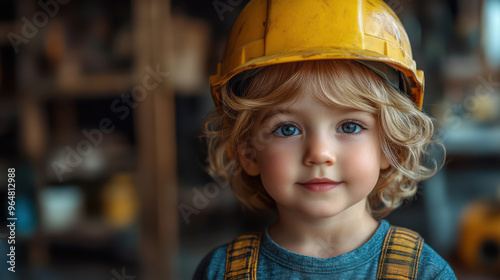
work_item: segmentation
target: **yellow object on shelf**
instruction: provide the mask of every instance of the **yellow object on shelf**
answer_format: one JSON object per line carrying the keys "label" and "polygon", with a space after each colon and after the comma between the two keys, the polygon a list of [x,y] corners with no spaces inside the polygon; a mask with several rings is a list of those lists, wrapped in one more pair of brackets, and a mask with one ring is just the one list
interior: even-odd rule
{"label": "yellow object on shelf", "polygon": [[112,178],[108,184],[104,188],[102,194],[103,210],[106,221],[116,228],[123,228],[132,224],[137,215],[138,203],[138,199],[135,190],[131,174],[123,173],[125,174],[119,174]]}
{"label": "yellow object on shelf", "polygon": [[458,248],[459,256],[464,265],[471,269],[483,271],[488,271],[500,274],[500,202],[494,201],[476,201],[467,207],[462,218]]}

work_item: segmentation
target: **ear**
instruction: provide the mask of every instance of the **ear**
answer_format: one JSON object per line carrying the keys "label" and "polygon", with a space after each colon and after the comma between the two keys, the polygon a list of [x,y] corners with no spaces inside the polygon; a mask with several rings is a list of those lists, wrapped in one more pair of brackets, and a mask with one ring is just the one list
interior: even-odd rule
{"label": "ear", "polygon": [[249,144],[245,142],[241,143],[238,147],[238,155],[239,155],[238,159],[240,164],[246,173],[251,176],[256,176],[260,174],[260,167],[256,159],[256,149]]}
{"label": "ear", "polygon": [[386,156],[384,152],[381,153],[380,165],[380,169],[383,170],[384,170],[390,167],[391,166],[389,161]]}

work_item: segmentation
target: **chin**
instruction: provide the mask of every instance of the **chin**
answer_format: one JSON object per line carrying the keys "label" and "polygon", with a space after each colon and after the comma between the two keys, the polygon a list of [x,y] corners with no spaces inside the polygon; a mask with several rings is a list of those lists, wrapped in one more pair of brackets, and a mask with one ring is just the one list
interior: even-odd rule
{"label": "chin", "polygon": [[300,211],[305,215],[309,216],[312,218],[329,218],[335,216],[343,211],[340,209],[332,208],[331,206],[329,207],[316,207],[312,209],[301,209],[304,211]]}

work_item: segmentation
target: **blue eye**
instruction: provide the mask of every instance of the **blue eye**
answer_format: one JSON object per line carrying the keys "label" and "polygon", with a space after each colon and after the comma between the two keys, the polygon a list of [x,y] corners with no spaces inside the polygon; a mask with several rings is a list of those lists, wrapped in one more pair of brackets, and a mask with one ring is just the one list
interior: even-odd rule
{"label": "blue eye", "polygon": [[353,122],[344,122],[337,130],[337,132],[352,134],[353,133],[357,133],[361,131],[361,129],[365,129],[362,126]]}
{"label": "blue eye", "polygon": [[279,126],[273,132],[280,136],[291,136],[300,134],[300,132],[298,128],[295,125],[291,124],[283,124]]}

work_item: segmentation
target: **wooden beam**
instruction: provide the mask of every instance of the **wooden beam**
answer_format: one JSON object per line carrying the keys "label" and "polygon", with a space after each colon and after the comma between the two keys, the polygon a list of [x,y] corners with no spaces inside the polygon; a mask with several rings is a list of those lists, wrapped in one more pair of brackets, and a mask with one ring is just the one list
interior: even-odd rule
{"label": "wooden beam", "polygon": [[171,51],[170,12],[170,1],[158,0],[134,0],[132,5],[133,13],[133,26],[135,54],[135,86],[132,90],[136,89],[139,94],[140,87],[148,89],[146,97],[142,100],[136,100],[138,106],[135,110],[136,114],[137,135],[139,151],[139,163],[137,183],[141,198],[141,212],[140,221],[141,229],[142,275],[141,279],[177,279],[178,224],[177,219],[177,180],[175,130],[175,115],[174,94],[169,80],[166,73],[170,72],[168,65]]}

